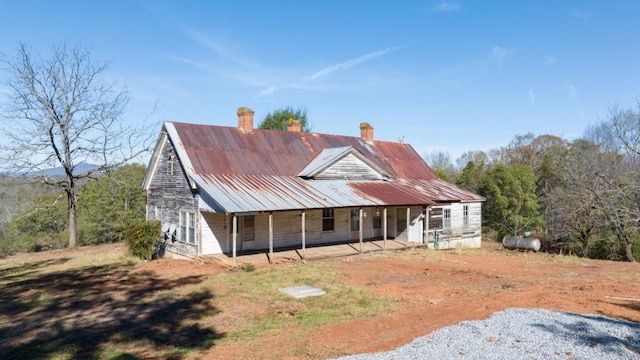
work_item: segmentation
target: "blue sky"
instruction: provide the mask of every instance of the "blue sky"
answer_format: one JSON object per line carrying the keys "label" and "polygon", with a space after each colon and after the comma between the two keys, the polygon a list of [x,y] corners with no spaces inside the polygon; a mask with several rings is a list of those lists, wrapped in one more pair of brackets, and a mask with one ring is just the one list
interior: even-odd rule
{"label": "blue sky", "polygon": [[[410,142],[420,154],[438,151],[448,152],[454,160],[466,150],[487,150],[508,144],[516,134],[551,134],[571,139],[581,136],[588,125],[605,118],[611,105],[634,107],[640,92],[640,28],[638,24],[640,0],[602,1],[481,1],[459,0],[391,1],[328,0],[318,1],[68,1],[0,0],[0,54],[13,55],[20,41],[45,55],[53,44],[82,42],[96,60],[111,61],[107,77],[127,86],[132,96],[126,121],[140,122],[159,100],[159,106],[152,119],[237,126],[236,109],[245,105],[255,110],[256,122],[273,110],[287,106],[306,108],[313,132],[359,136],[359,123],[365,121],[374,126],[376,139]],[[0,102],[7,95],[0,87]]]}

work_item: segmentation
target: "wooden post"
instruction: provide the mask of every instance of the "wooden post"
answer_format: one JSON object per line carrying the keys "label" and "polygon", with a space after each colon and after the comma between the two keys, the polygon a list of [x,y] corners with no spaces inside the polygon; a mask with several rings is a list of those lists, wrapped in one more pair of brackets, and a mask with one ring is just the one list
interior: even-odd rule
{"label": "wooden post", "polygon": [[386,250],[387,234],[388,227],[387,220],[387,209],[385,206],[383,209],[383,250],[387,251]]}
{"label": "wooden post", "polygon": [[306,246],[306,231],[305,227],[306,223],[306,210],[303,210],[302,213],[301,221],[302,221],[301,227],[302,229],[302,255],[303,259],[306,258],[305,250]]}
{"label": "wooden post", "polygon": [[429,222],[430,206],[427,206],[425,212],[425,216],[424,223],[425,229],[423,237],[423,243],[427,244],[427,248],[428,246],[429,234]]}
{"label": "wooden post", "polygon": [[269,262],[272,263],[273,253],[273,214],[271,211],[269,214]]}
{"label": "wooden post", "polygon": [[232,252],[233,260],[232,264],[235,269],[237,262],[236,254],[237,244],[237,217],[234,213],[232,220]]}
{"label": "wooden post", "polygon": [[362,254],[363,235],[363,208],[360,208],[359,211],[359,236],[360,250],[360,254]]}

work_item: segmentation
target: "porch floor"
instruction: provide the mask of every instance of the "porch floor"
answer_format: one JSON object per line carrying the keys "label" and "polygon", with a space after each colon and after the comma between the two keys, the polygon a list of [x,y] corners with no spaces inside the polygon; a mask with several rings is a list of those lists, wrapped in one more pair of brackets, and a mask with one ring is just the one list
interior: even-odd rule
{"label": "porch floor", "polygon": [[[386,241],[386,249],[384,240],[369,240],[362,243],[357,242],[306,246],[303,254],[302,248],[288,249],[274,249],[273,256],[270,263],[274,264],[301,261],[302,260],[314,260],[328,258],[342,257],[387,251],[395,251],[427,246],[427,244],[409,242],[395,239],[390,239]],[[242,264],[247,263],[258,265],[270,264],[268,249],[246,252],[239,252],[236,256],[237,265],[241,266]],[[226,266],[233,267],[233,256],[226,254],[199,255],[198,260],[205,263],[219,263]],[[362,252],[360,252],[360,246],[362,246]]]}

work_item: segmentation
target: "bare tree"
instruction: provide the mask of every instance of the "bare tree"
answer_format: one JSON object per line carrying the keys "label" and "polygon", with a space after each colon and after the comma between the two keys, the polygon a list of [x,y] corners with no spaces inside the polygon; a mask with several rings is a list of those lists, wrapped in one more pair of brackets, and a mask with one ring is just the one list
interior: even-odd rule
{"label": "bare tree", "polygon": [[454,182],[457,176],[456,171],[450,157],[449,153],[441,151],[433,151],[435,152],[427,153],[423,154],[423,158],[436,173],[440,178],[446,181]]}
{"label": "bare tree", "polygon": [[616,106],[610,108],[608,118],[597,126],[589,128],[586,135],[599,143],[603,148],[613,155],[612,160],[598,174],[601,181],[607,191],[598,195],[598,199],[602,206],[610,228],[624,249],[627,260],[635,261],[632,251],[632,239],[640,229],[640,99],[638,105],[638,110]]}
{"label": "bare tree", "polygon": [[[21,43],[14,58],[1,58],[10,77],[5,81],[10,93],[3,116],[5,123],[1,131],[6,141],[0,145],[0,158],[4,167],[15,173],[30,174],[43,168],[60,167],[65,171],[63,177],[39,176],[34,178],[41,183],[61,188],[66,195],[69,220],[69,248],[77,245],[77,232],[76,209],[79,183],[103,174],[149,150],[153,140],[148,126],[134,127],[126,125],[122,117],[130,98],[126,88],[118,88],[115,83],[105,81],[106,63],[93,63],[88,51],[80,46],[69,48],[65,45],[53,46],[50,57],[46,58],[32,51]],[[82,164],[96,165],[88,169],[77,167]]]}
{"label": "bare tree", "polygon": [[568,145],[559,156],[553,158],[551,167],[560,168],[557,172],[557,179],[543,196],[543,201],[546,205],[545,210],[549,234],[555,242],[563,242],[572,239],[580,243],[582,255],[589,258],[589,242],[604,224],[604,216],[597,200],[597,194],[602,194],[603,188],[600,180],[597,174],[602,165],[607,163],[606,154],[602,154],[598,145],[583,139],[579,139]]}

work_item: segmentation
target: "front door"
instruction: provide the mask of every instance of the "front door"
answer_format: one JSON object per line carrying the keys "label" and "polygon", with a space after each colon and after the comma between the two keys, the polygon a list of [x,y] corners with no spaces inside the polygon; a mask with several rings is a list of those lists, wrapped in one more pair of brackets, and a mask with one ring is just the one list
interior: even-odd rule
{"label": "front door", "polygon": [[372,236],[378,238],[382,237],[382,208],[378,207],[374,208],[373,209],[373,219],[372,217],[373,225],[373,232]]}
{"label": "front door", "polygon": [[404,240],[407,240],[406,227],[407,229],[407,209],[405,208],[397,208],[396,217],[396,238]]}
{"label": "front door", "polygon": [[359,209],[351,209],[350,212],[350,239],[354,240],[355,239],[359,239],[360,222],[359,221]]}
{"label": "front door", "polygon": [[242,226],[242,230],[243,250],[250,250],[255,248],[255,216],[251,215],[243,216]]}

